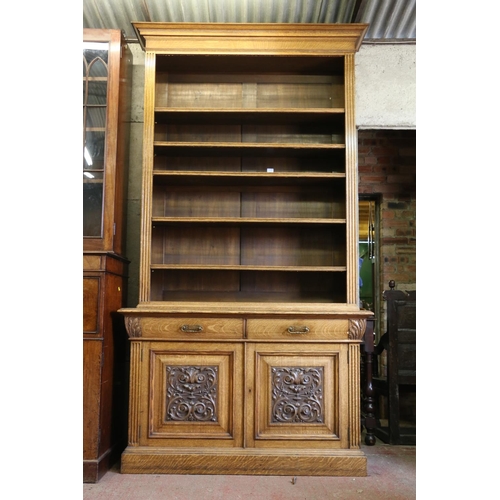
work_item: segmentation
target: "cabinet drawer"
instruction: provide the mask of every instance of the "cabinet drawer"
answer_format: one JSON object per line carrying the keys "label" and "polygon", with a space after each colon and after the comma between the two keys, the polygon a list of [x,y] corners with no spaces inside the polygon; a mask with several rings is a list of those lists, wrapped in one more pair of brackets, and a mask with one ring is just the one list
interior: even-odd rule
{"label": "cabinet drawer", "polygon": [[155,338],[159,337],[171,339],[190,340],[201,340],[205,339],[209,340],[220,339],[238,339],[243,337],[243,321],[240,317],[235,319],[229,318],[199,318],[195,317],[167,318],[150,318],[141,318],[141,329],[143,337]]}
{"label": "cabinet drawer", "polygon": [[348,338],[348,331],[349,323],[347,319],[330,320],[314,319],[292,319],[249,319],[247,322],[247,335],[249,339],[270,339],[277,340],[282,339],[298,341],[325,340],[343,340]]}

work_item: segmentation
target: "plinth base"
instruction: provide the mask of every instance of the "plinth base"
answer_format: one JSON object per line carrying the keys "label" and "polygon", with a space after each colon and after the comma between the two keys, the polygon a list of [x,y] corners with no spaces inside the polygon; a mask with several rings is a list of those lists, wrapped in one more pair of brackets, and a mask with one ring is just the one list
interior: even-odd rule
{"label": "plinth base", "polygon": [[322,451],[312,450],[246,449],[220,449],[192,448],[188,449],[172,448],[128,447],[121,456],[121,472],[137,474],[203,474],[254,475],[351,476],[362,477],[367,475],[367,460],[363,452],[359,450],[333,450]]}

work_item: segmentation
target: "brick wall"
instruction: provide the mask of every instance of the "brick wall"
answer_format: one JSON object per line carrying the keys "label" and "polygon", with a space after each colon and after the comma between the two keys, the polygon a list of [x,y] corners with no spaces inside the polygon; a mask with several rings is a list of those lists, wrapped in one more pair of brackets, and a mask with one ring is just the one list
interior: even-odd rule
{"label": "brick wall", "polygon": [[389,280],[394,279],[398,289],[416,290],[416,130],[359,130],[358,137],[359,194],[378,196],[380,203],[379,239],[380,265],[380,291],[387,289]]}
{"label": "brick wall", "polygon": [[[358,138],[359,194],[376,196],[380,204],[379,236],[380,298],[383,290],[387,289],[389,280],[395,279],[397,289],[408,290],[416,290],[416,130],[359,130]],[[415,391],[400,392],[400,416],[401,420],[415,421],[416,403]],[[379,324],[381,335],[386,329],[386,304],[381,298]],[[387,418],[388,410],[383,398],[377,402],[379,419]],[[381,374],[386,374],[386,351],[378,360]]]}

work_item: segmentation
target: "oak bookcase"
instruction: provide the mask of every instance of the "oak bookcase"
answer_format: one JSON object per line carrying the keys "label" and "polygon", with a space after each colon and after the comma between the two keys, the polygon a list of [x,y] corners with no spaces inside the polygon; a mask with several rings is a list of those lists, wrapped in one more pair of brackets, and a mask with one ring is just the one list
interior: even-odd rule
{"label": "oak bookcase", "polygon": [[322,475],[366,476],[366,458],[360,447],[359,345],[365,329],[367,313],[359,309],[357,231],[357,143],[354,116],[354,58],[368,25],[360,24],[289,24],[133,23],[145,53],[142,218],[139,305],[121,310],[131,342],[129,444],[122,455],[121,470],[125,473]]}

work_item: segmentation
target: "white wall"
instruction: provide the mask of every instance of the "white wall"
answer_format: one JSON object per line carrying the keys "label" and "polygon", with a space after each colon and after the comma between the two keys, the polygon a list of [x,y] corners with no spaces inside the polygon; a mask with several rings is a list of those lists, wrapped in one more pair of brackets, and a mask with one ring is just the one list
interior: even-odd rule
{"label": "white wall", "polygon": [[377,129],[381,128],[404,129],[416,129],[416,44],[364,44],[355,56],[356,116],[356,126],[361,129]]}

